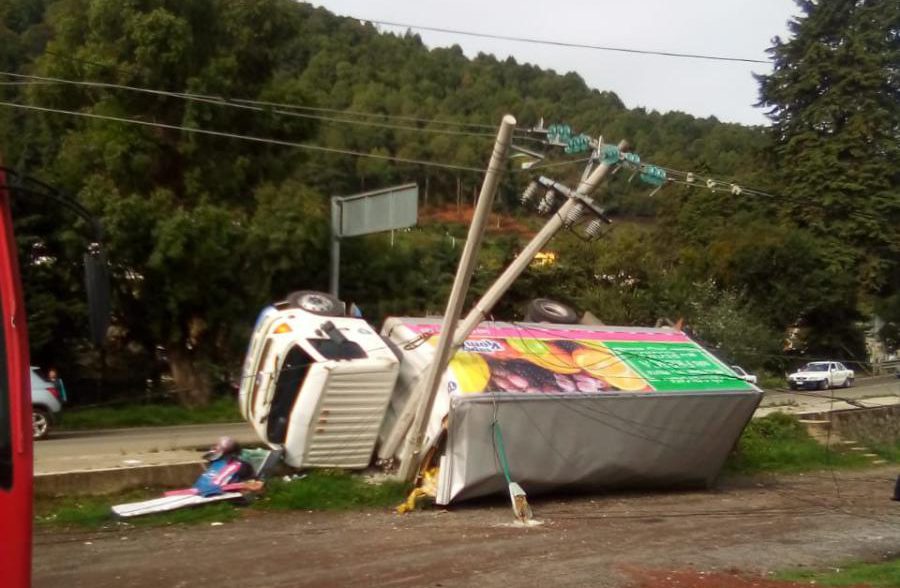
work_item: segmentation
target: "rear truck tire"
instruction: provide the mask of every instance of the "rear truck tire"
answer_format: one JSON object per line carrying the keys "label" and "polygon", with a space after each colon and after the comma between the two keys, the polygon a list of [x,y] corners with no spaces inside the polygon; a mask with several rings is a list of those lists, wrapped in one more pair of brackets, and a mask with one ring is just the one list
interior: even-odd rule
{"label": "rear truck tire", "polygon": [[45,407],[35,406],[32,410],[33,436],[34,440],[45,439],[49,434],[51,419],[50,413]]}
{"label": "rear truck tire", "polygon": [[852,377],[848,377],[845,382],[845,387],[849,388],[853,386],[854,382],[854,378]]}
{"label": "rear truck tire", "polygon": [[286,302],[290,307],[302,309],[307,312],[321,316],[329,316],[336,317],[344,315],[344,303],[340,300],[330,294],[317,291],[303,290],[290,293],[286,298]]}
{"label": "rear truck tire", "polygon": [[577,313],[572,307],[558,301],[546,298],[538,298],[531,301],[528,305],[525,315],[525,322],[544,322],[558,324],[577,324],[579,320]]}

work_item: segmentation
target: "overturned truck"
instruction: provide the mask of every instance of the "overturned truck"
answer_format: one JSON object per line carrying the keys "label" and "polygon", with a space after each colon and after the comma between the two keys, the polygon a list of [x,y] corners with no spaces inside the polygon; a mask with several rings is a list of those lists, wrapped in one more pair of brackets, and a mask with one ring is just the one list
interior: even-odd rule
{"label": "overturned truck", "polygon": [[[677,329],[525,323],[483,322],[455,353],[439,385],[422,444],[422,471],[436,469],[438,505],[501,492],[507,487],[502,464],[530,494],[562,489],[708,486],[714,482],[727,455],[759,403],[762,392]],[[409,458],[402,440],[410,435],[408,414],[415,399],[413,392],[433,358],[441,324],[435,319],[394,317],[386,320],[380,332],[360,318],[343,316],[338,302],[325,294],[306,292],[263,310],[257,323],[244,367],[240,397],[242,412],[269,446],[284,449],[286,462],[293,467],[366,468],[376,462],[390,471]],[[502,431],[503,455],[497,445],[496,428]]]}
{"label": "overturned truck", "polygon": [[[590,195],[619,167],[626,167],[657,188],[666,182],[664,169],[641,162],[624,142],[612,146],[584,136],[592,151],[576,190],[541,175],[522,194],[523,205],[545,190],[537,209],[549,219],[462,319],[462,308],[516,121],[507,114],[501,124],[443,319],[389,318],[378,331],[360,317],[346,316],[343,303],[328,294],[303,290],[264,310],[258,319],[244,366],[240,396],[242,412],[269,446],[283,448],[287,464],[296,467],[364,468],[374,463],[407,479],[435,481],[435,499],[440,505],[502,491],[508,485],[515,504],[513,478],[530,493],[561,489],[710,485],[761,399],[762,392],[679,330],[528,322],[510,323],[486,321],[497,302],[558,230],[581,231],[584,241],[599,239],[610,220]],[[558,132],[548,134],[548,145],[561,144]],[[567,313],[550,312],[548,319]]]}

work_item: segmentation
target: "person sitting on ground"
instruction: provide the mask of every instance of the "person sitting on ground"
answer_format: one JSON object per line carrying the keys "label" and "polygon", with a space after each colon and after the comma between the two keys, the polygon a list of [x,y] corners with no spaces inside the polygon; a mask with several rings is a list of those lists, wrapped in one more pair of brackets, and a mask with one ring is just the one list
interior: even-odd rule
{"label": "person sitting on ground", "polygon": [[209,462],[205,472],[198,478],[193,487],[201,496],[213,496],[226,492],[225,486],[229,486],[228,491],[243,490],[257,490],[261,487],[262,483],[253,479],[255,475],[253,468],[250,464],[240,459],[241,448],[235,440],[226,436],[220,438],[218,442],[203,458]]}

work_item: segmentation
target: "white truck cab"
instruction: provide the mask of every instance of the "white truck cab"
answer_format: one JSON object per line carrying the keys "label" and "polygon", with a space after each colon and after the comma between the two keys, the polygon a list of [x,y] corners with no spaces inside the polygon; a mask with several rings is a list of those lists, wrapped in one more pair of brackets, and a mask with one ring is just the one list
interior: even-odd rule
{"label": "white truck cab", "polygon": [[343,304],[323,293],[299,292],[262,311],[256,323],[242,372],[239,400],[242,413],[263,440],[274,448],[285,448],[285,462],[292,467],[327,467],[362,469],[369,465],[386,407],[396,383],[400,361],[391,346],[364,319],[342,316]]}

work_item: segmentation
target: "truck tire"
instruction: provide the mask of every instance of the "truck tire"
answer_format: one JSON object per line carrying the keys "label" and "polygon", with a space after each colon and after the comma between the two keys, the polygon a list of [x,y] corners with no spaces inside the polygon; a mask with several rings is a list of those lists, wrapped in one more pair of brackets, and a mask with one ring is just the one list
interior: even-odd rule
{"label": "truck tire", "polygon": [[559,324],[576,324],[578,321],[578,316],[575,310],[571,307],[563,303],[547,298],[538,298],[531,301],[528,306],[525,315],[525,322],[543,322]]}
{"label": "truck tire", "polygon": [[344,303],[337,298],[327,293],[316,291],[304,290],[290,293],[285,299],[289,307],[298,308],[316,315],[323,316],[343,316],[344,312]]}
{"label": "truck tire", "polygon": [[818,384],[817,389],[822,390],[824,390],[830,388],[827,381],[827,380],[822,379]]}

